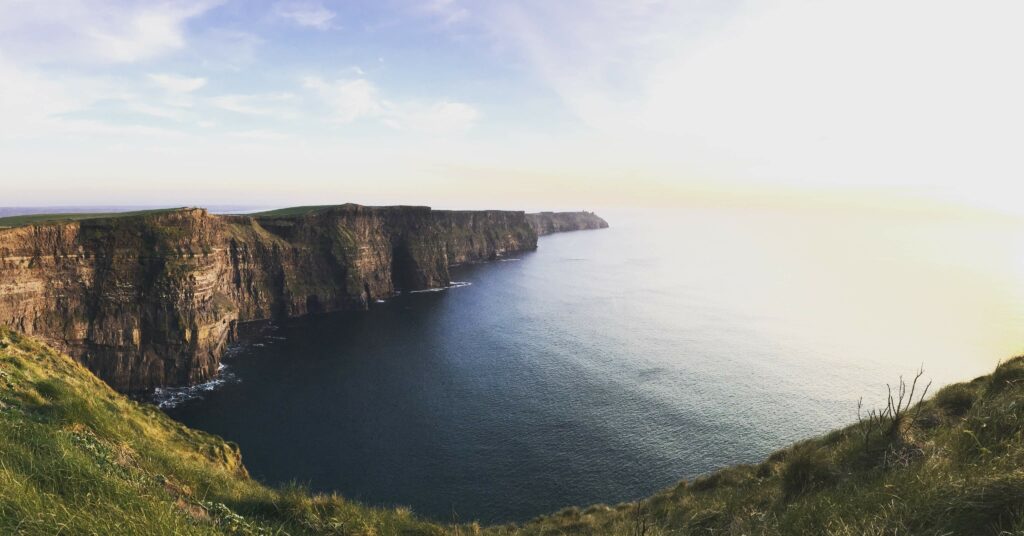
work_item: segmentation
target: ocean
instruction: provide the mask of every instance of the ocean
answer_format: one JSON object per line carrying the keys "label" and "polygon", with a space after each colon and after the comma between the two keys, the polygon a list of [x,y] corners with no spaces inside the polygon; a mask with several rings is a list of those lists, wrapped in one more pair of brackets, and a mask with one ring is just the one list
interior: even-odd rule
{"label": "ocean", "polygon": [[758,462],[775,449],[855,421],[858,398],[869,406],[882,404],[886,385],[923,367],[932,389],[990,372],[999,360],[1024,352],[1024,226],[1016,220],[943,215],[696,207],[684,210],[600,211],[612,228],[541,237],[538,250],[493,262],[460,266],[452,271],[459,284],[447,290],[404,294],[363,311],[311,316],[263,326],[230,352],[222,381],[183,392],[163,392],[167,412],[178,421],[238,442],[251,475],[271,484],[299,483],[374,505],[407,505],[417,514],[440,520],[521,521],[568,506],[630,501],[729,464]]}

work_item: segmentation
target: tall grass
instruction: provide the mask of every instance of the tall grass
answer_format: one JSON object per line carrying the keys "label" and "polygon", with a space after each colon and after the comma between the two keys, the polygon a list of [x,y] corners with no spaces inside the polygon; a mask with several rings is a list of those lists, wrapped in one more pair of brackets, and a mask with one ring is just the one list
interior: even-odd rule
{"label": "tall grass", "polygon": [[[1017,358],[1000,365],[991,375],[970,382],[948,386],[924,402],[918,391],[907,385],[900,405],[900,386],[894,386],[892,401],[872,418],[774,453],[761,465],[729,467],[687,483],[682,483],[645,500],[651,534],[820,535],[1024,535],[1024,358]],[[544,516],[521,527],[492,527],[488,533],[518,535],[630,534],[635,522],[628,507],[594,508],[568,519],[559,515]]]}

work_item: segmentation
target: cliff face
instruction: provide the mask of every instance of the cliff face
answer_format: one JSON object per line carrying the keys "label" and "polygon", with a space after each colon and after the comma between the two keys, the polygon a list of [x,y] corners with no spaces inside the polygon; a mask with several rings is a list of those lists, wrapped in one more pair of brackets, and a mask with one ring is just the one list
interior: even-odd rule
{"label": "cliff face", "polygon": [[522,212],[488,211],[434,211],[427,207],[369,207],[342,205],[295,216],[215,216],[197,208],[145,215],[37,225],[0,230],[0,324],[43,339],[73,355],[113,387],[122,391],[143,391],[154,387],[197,383],[212,377],[239,321],[297,316],[312,312],[365,308],[371,300],[395,295],[397,291],[450,285],[449,265],[495,258],[509,252],[536,249],[537,234]]}
{"label": "cliff face", "polygon": [[529,224],[539,236],[560,232],[608,228],[608,223],[593,212],[583,212],[546,212],[527,214],[527,220]]}

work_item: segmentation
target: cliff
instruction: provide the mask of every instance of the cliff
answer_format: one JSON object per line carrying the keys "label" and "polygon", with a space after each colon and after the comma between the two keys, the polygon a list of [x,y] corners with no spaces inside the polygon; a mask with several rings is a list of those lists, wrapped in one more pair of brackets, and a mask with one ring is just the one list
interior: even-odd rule
{"label": "cliff", "polygon": [[528,222],[538,236],[561,232],[607,228],[609,224],[593,212],[544,212],[527,214]]}
{"label": "cliff", "polygon": [[247,216],[218,216],[201,209],[183,209],[122,216],[51,222],[0,230],[0,324],[39,338],[72,355],[120,392],[200,382],[213,377],[238,322],[296,316],[309,313],[364,308],[374,299],[391,297],[400,291],[449,286],[449,265],[491,259],[511,252],[536,249],[537,233],[524,213],[507,211],[439,211],[424,207],[372,207],[345,205],[285,210]]}
{"label": "cliff", "polygon": [[1020,535],[1024,526],[1024,442],[1024,357],[1006,361],[993,374],[944,388],[922,404],[904,404],[899,417],[886,413],[773,453],[760,463],[725,468],[629,504],[568,508],[521,525],[482,527],[472,522],[453,525],[420,519],[407,508],[371,508],[335,495],[313,495],[298,487],[274,490],[248,477],[238,445],[176,423],[156,408],[119,395],[70,358],[0,326],[0,534],[289,534],[293,535],[360,534],[427,536],[479,534],[484,536],[729,534],[742,535],[851,534]]}

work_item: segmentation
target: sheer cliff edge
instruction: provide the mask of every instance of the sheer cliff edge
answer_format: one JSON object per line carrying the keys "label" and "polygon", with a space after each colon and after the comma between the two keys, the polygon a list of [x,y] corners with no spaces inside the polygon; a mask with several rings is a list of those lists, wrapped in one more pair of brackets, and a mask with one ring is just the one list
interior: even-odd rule
{"label": "sheer cliff edge", "polygon": [[214,215],[196,208],[35,223],[0,230],[0,324],[37,337],[69,353],[117,390],[131,392],[197,383],[213,377],[239,322],[297,316],[318,312],[363,309],[374,300],[393,296],[400,291],[449,286],[449,267],[458,263],[489,260],[514,252],[535,250],[538,235],[593,227],[593,222],[579,213],[547,213],[531,215],[515,211],[444,211],[415,206],[371,207],[348,205],[294,208],[249,215]]}

